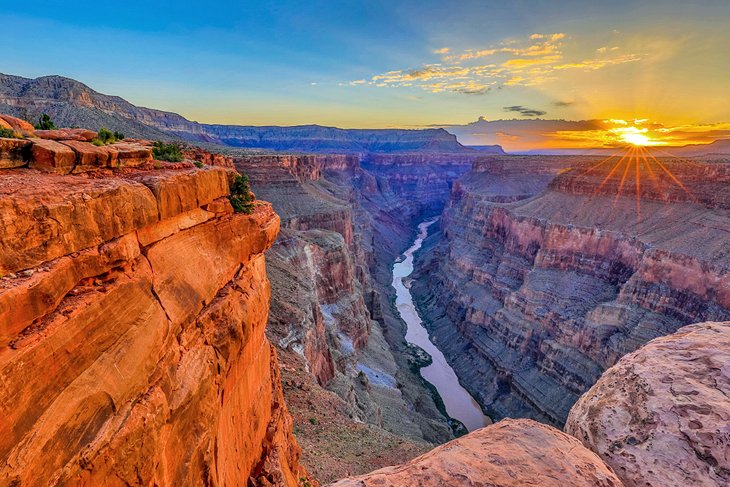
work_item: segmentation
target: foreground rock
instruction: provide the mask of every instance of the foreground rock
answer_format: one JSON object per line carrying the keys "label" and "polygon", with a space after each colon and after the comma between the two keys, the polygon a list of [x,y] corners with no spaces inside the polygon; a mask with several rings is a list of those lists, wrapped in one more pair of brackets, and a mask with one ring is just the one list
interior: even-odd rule
{"label": "foreground rock", "polygon": [[[267,203],[258,202],[252,215],[234,214],[227,199],[229,170],[160,163],[160,169],[106,169],[84,176],[51,174],[27,168],[0,170],[0,347],[0,485],[297,485],[307,475],[298,465],[300,450],[292,435],[291,419],[284,403],[276,353],[264,335],[270,296],[263,254],[275,241],[280,220]],[[131,158],[139,149],[129,148]]]}
{"label": "foreground rock", "polygon": [[331,487],[397,487],[439,487],[496,486],[617,487],[623,484],[598,456],[581,445],[579,441],[551,427],[529,420],[511,420],[507,419],[445,444],[401,466],[389,467],[355,478],[345,479],[335,483]]}
{"label": "foreground rock", "polygon": [[626,356],[606,372],[596,384],[572,407],[565,430],[582,440],[585,445],[600,455],[615,471],[627,486],[730,486],[730,338],[730,322],[720,323],[710,322],[687,326],[670,336],[655,339],[638,351]]}

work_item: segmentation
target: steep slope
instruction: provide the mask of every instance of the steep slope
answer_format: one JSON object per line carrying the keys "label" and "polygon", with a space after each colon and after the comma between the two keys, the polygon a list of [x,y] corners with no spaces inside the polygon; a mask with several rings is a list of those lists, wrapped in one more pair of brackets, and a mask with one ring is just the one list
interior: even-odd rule
{"label": "steep slope", "polygon": [[36,120],[41,113],[48,113],[56,122],[66,126],[80,126],[96,130],[102,127],[121,131],[129,136],[156,139],[178,138],[194,142],[214,143],[228,146],[286,151],[327,152],[396,152],[411,151],[434,152],[472,152],[457,142],[456,137],[441,129],[406,130],[402,129],[373,130],[343,129],[313,125],[289,127],[264,127],[202,124],[188,120],[178,114],[136,106],[119,97],[102,94],[75,80],[59,76],[48,76],[30,79],[0,73],[0,111],[30,120]]}
{"label": "steep slope", "polygon": [[672,333],[685,324],[705,320],[730,319],[730,203],[730,165],[663,160],[663,168],[633,165],[615,169],[598,159],[536,157],[489,159],[474,164],[474,171],[454,184],[452,197],[441,221],[441,231],[432,237],[417,266],[421,271],[413,288],[437,343],[442,347],[464,385],[494,418],[523,416],[562,425],[571,406],[605,369],[652,338]]}
{"label": "steep slope", "polygon": [[[212,167],[196,168],[190,163],[147,163],[138,167],[96,168],[82,175],[59,175],[22,167],[0,170],[0,325],[0,485],[245,485],[297,485],[307,474],[298,464],[300,450],[292,435],[292,424],[282,394],[277,355],[264,335],[270,294],[263,252],[275,242],[280,222],[268,203],[258,202],[252,215],[234,214],[227,198],[229,170]],[[79,145],[74,154],[78,161],[87,152]]]}

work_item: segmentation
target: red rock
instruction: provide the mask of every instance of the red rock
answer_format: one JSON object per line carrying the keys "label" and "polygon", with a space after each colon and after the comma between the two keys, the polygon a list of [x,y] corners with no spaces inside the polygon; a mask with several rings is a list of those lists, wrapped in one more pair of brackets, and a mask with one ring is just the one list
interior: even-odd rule
{"label": "red rock", "polygon": [[730,413],[730,322],[720,323],[707,322],[684,327],[674,334],[652,340],[640,349],[624,357],[615,365],[606,371],[598,381],[571,409],[565,429],[602,457],[627,486],[705,486],[710,487],[730,485],[730,437],[728,430]]}
{"label": "red rock", "polygon": [[0,114],[0,119],[9,125],[12,129],[21,134],[26,135],[33,135],[35,130],[33,125],[26,121],[18,118],[14,117],[8,115]]}
{"label": "red rock", "polygon": [[10,124],[1,118],[0,119],[0,128],[9,129],[7,130],[12,130],[13,128]]}
{"label": "red rock", "polygon": [[35,136],[44,139],[55,140],[59,141],[68,140],[86,141],[89,142],[97,137],[97,133],[93,131],[85,129],[81,129],[61,128],[63,129],[47,130],[35,130]]}
{"label": "red rock", "polygon": [[55,172],[61,174],[67,174],[73,170],[76,159],[76,154],[72,149],[65,145],[54,141],[41,139],[32,139],[32,159],[29,165],[33,168],[48,172]]}
{"label": "red rock", "polygon": [[140,144],[128,142],[122,142],[107,146],[111,149],[116,150],[118,154],[117,158],[119,167],[134,167],[142,165],[148,162],[152,161],[152,148]]}
{"label": "red rock", "polygon": [[31,142],[25,139],[5,138],[0,138],[0,169],[18,167],[27,164],[30,157],[30,150]]}
{"label": "red rock", "polygon": [[101,168],[112,167],[116,165],[111,161],[115,160],[118,155],[116,151],[106,146],[96,146],[88,142],[73,140],[65,140],[60,143],[67,146],[76,153],[76,163],[73,172],[81,172],[99,169]]}
{"label": "red rock", "polygon": [[506,419],[495,424],[475,431],[467,435],[447,443],[403,465],[384,468],[359,477],[350,478],[334,483],[331,487],[406,487],[521,486],[562,487],[621,487],[622,483],[597,455],[581,445],[579,441],[549,426],[526,419],[516,420]]}

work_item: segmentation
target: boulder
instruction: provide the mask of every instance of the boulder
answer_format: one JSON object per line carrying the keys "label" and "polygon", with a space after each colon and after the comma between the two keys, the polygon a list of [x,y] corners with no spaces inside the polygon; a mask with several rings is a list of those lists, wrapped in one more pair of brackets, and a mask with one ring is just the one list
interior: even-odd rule
{"label": "boulder", "polygon": [[465,436],[449,442],[403,465],[384,468],[359,477],[345,479],[334,483],[332,487],[417,487],[517,486],[594,487],[623,486],[621,482],[599,457],[581,445],[579,441],[552,427],[526,419],[514,420],[506,419],[495,424],[475,431]]}
{"label": "boulder", "polygon": [[25,165],[30,157],[30,148],[31,142],[25,139],[7,138],[0,138],[0,169],[18,167]]}
{"label": "boulder", "polygon": [[34,126],[28,122],[24,120],[14,117],[8,115],[0,114],[0,120],[3,120],[7,124],[14,130],[19,133],[25,135],[32,135],[34,132]]}
{"label": "boulder", "polygon": [[142,165],[148,162],[152,161],[152,152],[151,148],[138,143],[123,142],[119,143],[116,143],[108,147],[117,151],[118,155],[118,166],[123,167],[134,167]]}
{"label": "boulder", "polygon": [[108,146],[96,146],[88,142],[73,140],[65,140],[60,143],[71,148],[76,154],[76,165],[73,172],[80,172],[115,166],[118,155],[117,151]]}
{"label": "boulder", "polygon": [[86,141],[89,142],[97,137],[97,133],[93,131],[85,129],[81,129],[61,128],[63,129],[47,130],[35,130],[35,136],[44,139],[55,140],[59,141],[68,140]]}
{"label": "boulder", "polygon": [[76,159],[76,153],[68,146],[55,141],[36,138],[32,140],[32,159],[30,163],[30,167],[49,172],[54,172],[62,174],[66,174],[72,171],[74,167]]}
{"label": "boulder", "polygon": [[730,486],[730,323],[707,322],[683,327],[675,334],[655,339],[637,351],[625,356],[615,365],[606,371],[600,379],[571,409],[565,429],[602,457],[627,486]]}

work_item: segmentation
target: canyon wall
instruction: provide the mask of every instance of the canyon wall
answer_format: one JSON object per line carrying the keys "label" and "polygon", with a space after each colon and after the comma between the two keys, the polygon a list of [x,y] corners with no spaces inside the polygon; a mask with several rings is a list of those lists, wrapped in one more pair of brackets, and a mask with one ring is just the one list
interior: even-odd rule
{"label": "canyon wall", "polygon": [[485,159],[474,164],[474,170],[453,185],[452,195],[440,224],[440,231],[427,240],[424,253],[419,256],[414,293],[437,344],[445,351],[462,383],[493,418],[523,416],[560,426],[578,397],[611,365],[652,338],[672,333],[680,327],[701,320],[730,320],[730,216],[727,203],[730,185],[727,164],[686,163],[676,160],[648,164],[583,158],[533,156]]}
{"label": "canyon wall", "polygon": [[[394,162],[400,174],[410,174],[413,185],[394,188],[395,181],[382,171],[363,169],[359,155],[238,155],[235,165],[250,176],[255,194],[271,202],[282,219],[282,235],[266,257],[274,296],[268,331],[271,340],[280,347],[284,368],[285,394],[295,417],[303,418],[297,428],[307,433],[299,436],[305,445],[305,464],[324,481],[412,458],[432,445],[454,437],[445,417],[416,371],[417,354],[404,342],[405,327],[395,313],[391,286],[391,264],[412,238],[414,222],[431,207],[443,206],[448,193],[448,183],[424,205],[417,200],[443,166],[456,178],[467,162],[448,154],[406,155]],[[357,432],[362,443],[391,444],[397,439],[398,447],[364,451],[348,456],[354,445],[311,423],[320,420],[338,424],[339,430]],[[327,402],[339,405],[332,412],[324,405],[310,400],[314,396],[328,397]],[[335,453],[325,454],[333,445],[339,445]],[[348,458],[333,465],[332,457]],[[364,433],[360,422],[371,426]],[[296,371],[303,366],[308,374]],[[324,393],[336,393],[336,399]],[[301,391],[306,388],[308,399]]]}
{"label": "canyon wall", "polygon": [[[247,485],[296,485],[308,475],[299,465],[300,450],[292,434],[292,423],[283,398],[276,352],[265,336],[270,294],[263,253],[276,239],[280,221],[268,203],[258,202],[252,214],[234,214],[228,199],[230,171],[221,168],[159,162],[112,170],[101,167],[81,175],[58,175],[25,167],[0,170],[0,342],[0,485]],[[81,147],[74,156],[77,163],[87,148]]]}

